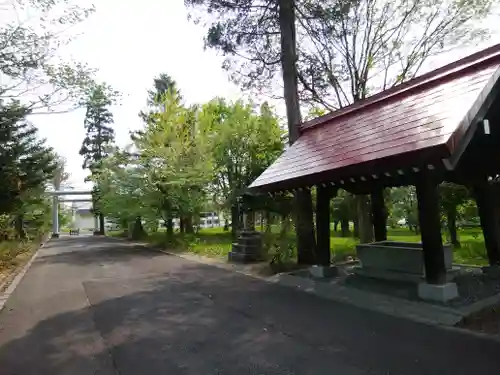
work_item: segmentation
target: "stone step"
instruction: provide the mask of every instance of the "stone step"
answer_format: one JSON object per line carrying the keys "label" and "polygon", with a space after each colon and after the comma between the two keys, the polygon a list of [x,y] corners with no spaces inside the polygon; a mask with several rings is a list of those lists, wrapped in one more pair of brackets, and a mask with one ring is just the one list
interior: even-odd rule
{"label": "stone step", "polygon": [[254,254],[260,254],[262,248],[258,246],[254,246],[244,245],[236,243],[232,243],[232,251],[237,253]]}
{"label": "stone step", "polygon": [[244,230],[239,232],[239,236],[245,238],[252,238],[256,237],[261,238],[262,236],[263,235],[259,232],[255,231],[246,231]]}
{"label": "stone step", "polygon": [[262,246],[263,241],[259,238],[243,238],[241,237],[237,239],[238,244],[254,246]]}
{"label": "stone step", "polygon": [[249,263],[256,262],[260,260],[256,255],[252,254],[237,253],[233,252],[229,252],[228,255],[228,260],[229,262],[242,263]]}

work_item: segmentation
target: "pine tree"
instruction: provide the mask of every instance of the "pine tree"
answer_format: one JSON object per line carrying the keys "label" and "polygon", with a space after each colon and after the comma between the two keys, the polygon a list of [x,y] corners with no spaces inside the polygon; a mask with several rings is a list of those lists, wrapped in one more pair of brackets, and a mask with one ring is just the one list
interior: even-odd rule
{"label": "pine tree", "polygon": [[15,224],[18,236],[22,238],[26,237],[23,226],[23,218],[25,213],[26,203],[31,197],[30,193],[34,191],[43,191],[47,183],[52,179],[56,166],[53,150],[45,144],[45,140],[39,138],[37,129],[31,124],[26,121],[26,116],[31,112],[25,107],[21,106],[19,102],[14,101],[8,104],[0,100],[0,166],[0,181],[0,214],[7,214],[15,217]]}
{"label": "pine tree", "polygon": [[[108,156],[108,152],[114,141],[114,129],[109,125],[114,124],[113,115],[109,109],[113,102],[113,94],[106,85],[103,84],[94,86],[90,92],[85,103],[86,109],[86,114],[84,122],[86,134],[79,153],[85,158],[82,167],[90,169],[91,175],[95,175],[99,173],[103,159]],[[99,234],[104,234],[104,215],[99,209],[99,191],[98,186],[94,186],[92,197],[93,199],[95,214],[99,216],[100,226]]]}

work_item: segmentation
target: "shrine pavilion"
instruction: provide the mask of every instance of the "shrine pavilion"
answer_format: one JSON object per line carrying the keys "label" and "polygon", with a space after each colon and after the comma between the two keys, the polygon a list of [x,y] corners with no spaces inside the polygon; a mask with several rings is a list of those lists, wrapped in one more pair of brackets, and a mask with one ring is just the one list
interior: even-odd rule
{"label": "shrine pavilion", "polygon": [[317,196],[316,218],[317,226],[317,263],[325,266],[330,264],[330,231],[329,202],[340,187],[354,194],[370,194],[375,242],[386,241],[387,235],[383,188],[412,185],[416,187],[425,272],[425,279],[419,286],[419,294],[434,299],[444,300],[453,298],[456,293],[456,286],[447,276],[444,248],[441,232],[438,185],[445,181],[465,185],[473,192],[476,199],[488,257],[491,268],[500,267],[500,243],[499,218],[496,211],[500,201],[493,191],[492,181],[500,172],[500,48],[499,44],[401,84],[349,106],[304,123],[300,126],[300,138],[249,186],[250,191],[269,193],[316,188]]}

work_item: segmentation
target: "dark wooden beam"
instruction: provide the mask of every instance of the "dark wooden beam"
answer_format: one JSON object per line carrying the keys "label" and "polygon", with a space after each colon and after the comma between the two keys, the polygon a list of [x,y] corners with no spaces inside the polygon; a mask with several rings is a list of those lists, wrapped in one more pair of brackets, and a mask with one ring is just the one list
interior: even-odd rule
{"label": "dark wooden beam", "polygon": [[426,281],[431,284],[442,284],[446,283],[446,270],[444,256],[444,252],[441,231],[438,184],[431,174],[423,172],[420,176],[420,180],[416,185],[416,190],[418,202],[418,211],[421,233],[424,257]]}
{"label": "dark wooden beam", "polygon": [[493,190],[493,187],[485,177],[482,183],[476,183],[473,187],[473,191],[475,196],[480,218],[481,227],[482,227],[487,254],[490,265],[500,265],[500,229],[498,213],[498,207],[500,203]]}
{"label": "dark wooden beam", "polygon": [[384,188],[381,186],[375,188],[371,193],[371,197],[372,219],[374,231],[375,241],[383,241],[387,240],[387,213],[385,205],[384,194]]}
{"label": "dark wooden beam", "polygon": [[317,237],[316,260],[317,265],[329,266],[331,261],[330,250],[330,198],[336,194],[337,190],[329,186],[318,186],[316,192],[316,221]]}
{"label": "dark wooden beam", "polygon": [[449,160],[454,169],[458,164],[462,156],[466,151],[473,139],[478,136],[481,136],[481,129],[477,129],[483,126],[482,121],[490,115],[494,115],[496,109],[494,104],[500,93],[500,69],[497,69],[493,75],[488,81],[483,91],[484,92],[488,90],[486,95],[482,94],[473,104],[471,109],[469,111],[470,114],[474,113],[474,117],[470,116],[466,116],[460,123],[458,128],[454,133],[448,144],[455,142],[458,143],[449,159]]}

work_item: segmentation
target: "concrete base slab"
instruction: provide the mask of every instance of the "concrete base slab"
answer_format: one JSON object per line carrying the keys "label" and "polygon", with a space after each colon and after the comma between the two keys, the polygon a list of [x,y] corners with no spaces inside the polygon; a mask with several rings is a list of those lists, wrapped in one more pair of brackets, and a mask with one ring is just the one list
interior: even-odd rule
{"label": "concrete base slab", "polygon": [[334,277],[338,276],[338,271],[337,267],[331,266],[322,266],[314,265],[309,268],[309,271],[312,276],[318,278],[325,278]]}
{"label": "concrete base slab", "polygon": [[58,233],[52,233],[51,236],[51,238],[59,238],[60,236],[60,234]]}
{"label": "concrete base slab", "polygon": [[228,255],[228,260],[229,262],[242,263],[246,263],[257,262],[258,258],[253,254],[243,253],[233,252],[229,252]]}
{"label": "concrete base slab", "polygon": [[482,267],[482,270],[483,274],[489,277],[494,278],[500,278],[500,266],[496,265],[492,266],[488,266]]}
{"label": "concrete base slab", "polygon": [[457,285],[454,283],[439,284],[439,285],[434,284],[430,284],[423,282],[418,285],[418,294],[421,299],[432,301],[443,302],[443,303],[458,297],[458,292]]}
{"label": "concrete base slab", "polygon": [[[391,281],[399,281],[417,283],[424,282],[425,278],[424,275],[393,271],[391,270],[383,270],[378,268],[364,267],[360,266],[356,266],[353,271],[356,275],[378,279],[386,280]],[[446,276],[447,282],[453,281],[460,271],[460,267],[454,267],[446,272]]]}

